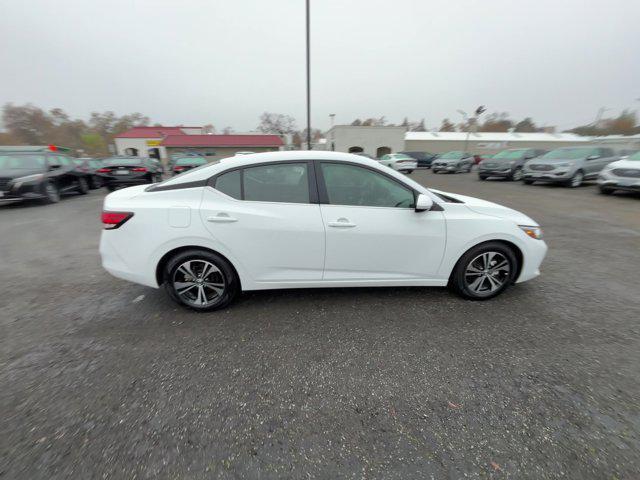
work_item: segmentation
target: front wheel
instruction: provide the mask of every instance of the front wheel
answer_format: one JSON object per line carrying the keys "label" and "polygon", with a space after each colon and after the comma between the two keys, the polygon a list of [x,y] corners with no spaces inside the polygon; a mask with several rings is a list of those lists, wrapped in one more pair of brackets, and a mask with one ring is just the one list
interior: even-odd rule
{"label": "front wheel", "polygon": [[406,173],[405,174],[409,175],[410,174],[414,171],[412,170],[408,170],[404,172]]}
{"label": "front wheel", "polygon": [[522,169],[518,167],[518,168],[515,169],[511,175],[511,180],[515,181],[519,181],[522,180],[523,176]]}
{"label": "front wheel", "polygon": [[216,253],[204,250],[195,249],[181,252],[168,261],[163,273],[164,286],[171,299],[182,305],[198,311],[210,311],[223,308],[230,304],[240,291],[240,282],[235,271],[228,261]]}
{"label": "front wheel", "polygon": [[79,177],[77,183],[77,192],[82,195],[87,194],[89,190],[89,185],[87,179],[84,177]]}
{"label": "front wheel", "polygon": [[478,176],[479,180],[483,181],[487,179],[488,177],[485,175],[480,175]]}
{"label": "front wheel", "polygon": [[457,293],[465,298],[475,300],[486,300],[494,297],[506,290],[515,279],[518,265],[517,260],[511,248],[500,242],[488,242],[472,248],[463,255],[456,265],[450,277],[449,286]]}
{"label": "front wheel", "polygon": [[571,188],[575,188],[580,187],[583,182],[584,178],[584,173],[583,175],[582,171],[578,170],[574,174],[567,182],[567,186]]}
{"label": "front wheel", "polygon": [[43,199],[43,203],[50,204],[56,203],[60,201],[60,193],[58,188],[53,182],[49,181],[44,184],[43,189],[43,193],[44,197]]}
{"label": "front wheel", "polygon": [[523,183],[526,185],[531,185],[535,182],[533,180],[525,179],[524,178]]}
{"label": "front wheel", "polygon": [[601,194],[610,195],[613,193],[614,189],[613,189],[606,187],[601,186],[600,188],[599,186],[599,190]]}

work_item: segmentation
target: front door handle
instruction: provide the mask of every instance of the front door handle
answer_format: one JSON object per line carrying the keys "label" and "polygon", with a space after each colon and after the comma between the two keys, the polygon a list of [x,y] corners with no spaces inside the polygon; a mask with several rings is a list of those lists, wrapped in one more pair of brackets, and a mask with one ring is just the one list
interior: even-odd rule
{"label": "front door handle", "polygon": [[328,226],[336,228],[352,228],[356,226],[356,224],[352,223],[346,218],[342,217],[337,220],[338,221],[332,222],[328,222]]}
{"label": "front door handle", "polygon": [[238,220],[237,218],[233,217],[226,213],[222,212],[217,214],[218,215],[206,217],[208,222],[219,223],[228,223],[237,222]]}

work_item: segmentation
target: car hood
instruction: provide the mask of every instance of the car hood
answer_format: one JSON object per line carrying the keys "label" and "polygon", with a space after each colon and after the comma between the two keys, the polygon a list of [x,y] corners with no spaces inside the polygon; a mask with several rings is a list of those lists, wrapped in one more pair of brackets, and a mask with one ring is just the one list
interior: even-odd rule
{"label": "car hood", "polygon": [[640,161],[624,159],[616,161],[607,164],[607,168],[615,168],[636,169],[640,169]]}
{"label": "car hood", "polygon": [[0,177],[5,178],[17,178],[35,174],[40,174],[44,172],[40,169],[0,169]]}
{"label": "car hood", "polygon": [[526,215],[516,210],[491,202],[484,200],[478,198],[430,189],[432,191],[450,197],[463,203],[468,208],[474,212],[499,218],[512,221],[518,225],[533,226],[539,226],[538,223]]}
{"label": "car hood", "polygon": [[445,164],[453,163],[457,163],[461,161],[463,159],[446,159],[438,158],[433,160],[436,163],[447,163]]}
{"label": "car hood", "polygon": [[583,159],[579,158],[556,159],[555,159],[534,158],[528,161],[527,164],[546,164],[555,165],[559,163],[570,163],[577,162]]}

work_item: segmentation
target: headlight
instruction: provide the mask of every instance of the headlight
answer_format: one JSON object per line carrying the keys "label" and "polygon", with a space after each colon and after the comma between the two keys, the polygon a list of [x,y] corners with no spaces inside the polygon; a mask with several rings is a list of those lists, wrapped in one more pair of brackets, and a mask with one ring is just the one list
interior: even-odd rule
{"label": "headlight", "polygon": [[22,177],[16,178],[12,182],[15,188],[19,188],[22,184],[27,183],[39,182],[40,181],[44,178],[44,174],[34,174],[26,176]]}
{"label": "headlight", "polygon": [[534,226],[522,226],[522,225],[518,227],[526,234],[530,237],[536,239],[542,239],[543,237],[543,232],[541,228],[542,227]]}

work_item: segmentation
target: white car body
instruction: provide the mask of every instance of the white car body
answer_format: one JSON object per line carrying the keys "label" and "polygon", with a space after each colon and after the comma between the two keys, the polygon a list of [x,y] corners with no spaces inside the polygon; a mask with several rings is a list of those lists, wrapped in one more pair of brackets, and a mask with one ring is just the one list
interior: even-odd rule
{"label": "white car body", "polygon": [[[473,246],[492,240],[507,242],[521,252],[521,264],[515,282],[522,282],[536,277],[547,250],[546,243],[525,234],[520,226],[538,226],[532,219],[517,211],[472,197],[432,191],[393,170],[361,156],[332,152],[289,151],[261,153],[232,158],[192,170],[159,184],[160,190],[147,192],[148,185],[130,187],[110,193],[104,200],[104,211],[133,212],[133,217],[118,229],[102,231],[100,250],[103,267],[115,277],[151,287],[160,287],[158,267],[162,259],[177,249],[190,246],[211,250],[225,257],[236,270],[243,290],[321,287],[403,286],[446,286],[458,259]],[[204,184],[212,176],[233,168],[264,164],[278,161],[347,163],[379,171],[418,193],[428,196],[435,205],[431,210],[419,212],[412,208],[400,208],[336,205],[317,203],[287,203],[238,200]]]}
{"label": "white car body", "polygon": [[390,167],[395,170],[403,172],[410,172],[417,169],[417,161],[411,157],[407,155],[403,154],[385,154],[378,160],[380,164]]}

